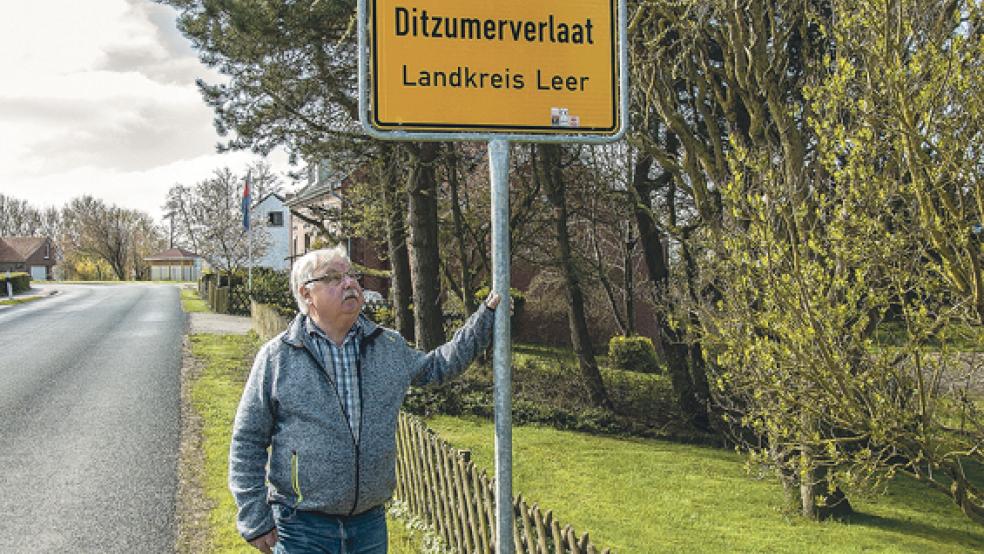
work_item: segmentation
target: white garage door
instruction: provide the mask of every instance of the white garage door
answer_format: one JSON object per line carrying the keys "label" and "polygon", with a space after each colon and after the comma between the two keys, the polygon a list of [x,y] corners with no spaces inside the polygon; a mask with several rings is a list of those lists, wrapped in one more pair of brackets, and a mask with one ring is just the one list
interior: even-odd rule
{"label": "white garage door", "polygon": [[32,281],[45,281],[47,277],[46,266],[31,266],[31,277]]}

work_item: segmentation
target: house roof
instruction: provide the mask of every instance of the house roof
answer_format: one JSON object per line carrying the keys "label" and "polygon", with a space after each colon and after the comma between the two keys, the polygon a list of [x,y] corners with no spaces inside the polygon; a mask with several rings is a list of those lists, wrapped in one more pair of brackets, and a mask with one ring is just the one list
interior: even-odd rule
{"label": "house roof", "polygon": [[161,261],[182,260],[186,260],[198,258],[199,255],[181,248],[175,247],[161,252],[155,255],[146,257],[143,259],[146,261]]}
{"label": "house roof", "polygon": [[312,200],[316,200],[331,192],[338,185],[326,180],[327,181],[313,183],[304,187],[300,190],[291,198],[284,202],[288,207],[301,206]]}
{"label": "house roof", "polygon": [[254,208],[262,204],[271,197],[274,197],[280,200],[282,203],[285,202],[285,197],[278,193],[272,192],[265,195],[253,204]]}
{"label": "house roof", "polygon": [[0,239],[0,262],[21,262],[23,259],[18,252],[8,245],[6,243],[4,239]]}
{"label": "house roof", "polygon": [[0,240],[0,261],[9,262],[21,262],[25,261],[43,248],[47,241],[47,237],[2,237]]}
{"label": "house roof", "polygon": [[297,206],[306,206],[312,202],[316,202],[331,194],[337,197],[337,192],[353,174],[349,173],[343,176],[332,178],[331,177],[309,184],[284,201],[284,205],[290,208]]}

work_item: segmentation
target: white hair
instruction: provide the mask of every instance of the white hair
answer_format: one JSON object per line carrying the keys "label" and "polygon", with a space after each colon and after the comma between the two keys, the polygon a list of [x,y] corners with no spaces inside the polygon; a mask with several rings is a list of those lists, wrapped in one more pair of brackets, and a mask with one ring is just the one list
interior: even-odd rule
{"label": "white hair", "polygon": [[308,307],[300,291],[307,281],[317,276],[320,270],[336,260],[343,260],[351,264],[345,246],[339,245],[335,247],[310,251],[295,261],[291,269],[290,282],[291,291],[295,298],[300,312],[304,314],[308,314]]}

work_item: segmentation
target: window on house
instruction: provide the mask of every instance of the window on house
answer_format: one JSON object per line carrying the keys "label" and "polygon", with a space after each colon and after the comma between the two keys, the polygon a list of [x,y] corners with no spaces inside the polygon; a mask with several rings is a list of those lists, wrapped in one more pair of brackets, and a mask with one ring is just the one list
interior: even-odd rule
{"label": "window on house", "polygon": [[311,240],[310,239],[310,235],[305,235],[304,238],[305,252],[307,252],[310,248],[310,244]]}
{"label": "window on house", "polygon": [[267,217],[268,215],[267,225],[271,227],[282,227],[284,224],[284,216],[283,212],[279,211],[272,211],[267,213]]}
{"label": "window on house", "polygon": [[44,259],[50,259],[50,246],[51,246],[49,242],[45,242],[45,250]]}

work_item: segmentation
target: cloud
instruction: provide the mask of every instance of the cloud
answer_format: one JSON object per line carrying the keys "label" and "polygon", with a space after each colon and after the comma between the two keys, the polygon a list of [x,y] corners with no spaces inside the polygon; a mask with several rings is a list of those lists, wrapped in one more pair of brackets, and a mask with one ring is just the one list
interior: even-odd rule
{"label": "cloud", "polygon": [[[211,176],[214,170],[228,166],[236,174],[245,174],[247,165],[258,160],[257,156],[246,152],[235,152],[223,154],[214,153],[177,160],[171,163],[140,170],[108,170],[87,166],[77,166],[66,170],[22,178],[12,187],[0,174],[0,190],[3,194],[27,201],[35,207],[61,206],[73,198],[87,194],[103,199],[107,203],[144,211],[159,220],[163,218],[162,207],[167,191],[176,183],[192,185]],[[275,153],[269,161],[279,170],[287,166],[286,157],[283,153]]]}
{"label": "cloud", "polygon": [[[212,151],[217,140],[211,125],[212,113],[202,102],[194,88],[160,84],[139,73],[117,73],[105,71],[89,71],[53,78],[57,85],[30,96],[0,96],[0,137],[6,138],[16,134],[27,153],[21,152],[16,159],[5,159],[30,174],[47,171],[61,171],[75,165],[88,165],[109,169],[132,170],[154,166]],[[8,157],[0,151],[0,160]],[[12,125],[20,127],[15,132]]]}
{"label": "cloud", "polygon": [[[113,170],[134,171],[200,155],[213,149],[214,139],[206,133],[195,132],[202,122],[202,113],[179,108],[164,108],[157,104],[132,107],[120,116],[96,125],[59,131],[32,144],[32,153],[24,162],[30,166],[43,167],[44,171],[60,171],[76,166],[87,166]],[[58,153],[57,157],[50,156],[54,151]]]}
{"label": "cloud", "polygon": [[0,59],[0,72],[5,78],[5,89],[37,74],[54,74],[92,67],[102,54],[101,47],[102,41],[114,37],[115,23],[125,10],[125,3],[115,1],[79,2],[72,0],[49,0],[42,2],[27,2],[5,3],[0,21],[0,45],[4,54]]}
{"label": "cloud", "polygon": [[[0,23],[0,73],[4,76],[0,94],[0,181],[0,192],[40,205],[59,205],[83,192],[120,205],[142,209],[156,215],[167,189],[176,182],[191,184],[208,176],[215,168],[227,166],[237,172],[256,157],[248,153],[215,154],[214,145],[219,139],[212,125],[212,112],[203,102],[193,82],[198,77],[217,83],[222,77],[200,63],[188,40],[176,30],[174,9],[145,0],[100,0],[92,3],[73,0],[47,0],[43,2],[18,2],[5,7]],[[286,155],[275,158],[274,170],[286,170]]]}
{"label": "cloud", "polygon": [[119,40],[104,47],[104,59],[97,65],[98,69],[120,72],[136,71],[158,82],[190,85],[197,78],[205,78],[211,81],[222,79],[219,75],[200,63],[190,42],[176,28],[176,13],[172,8],[142,0],[127,0],[126,25],[120,33],[124,33]]}

